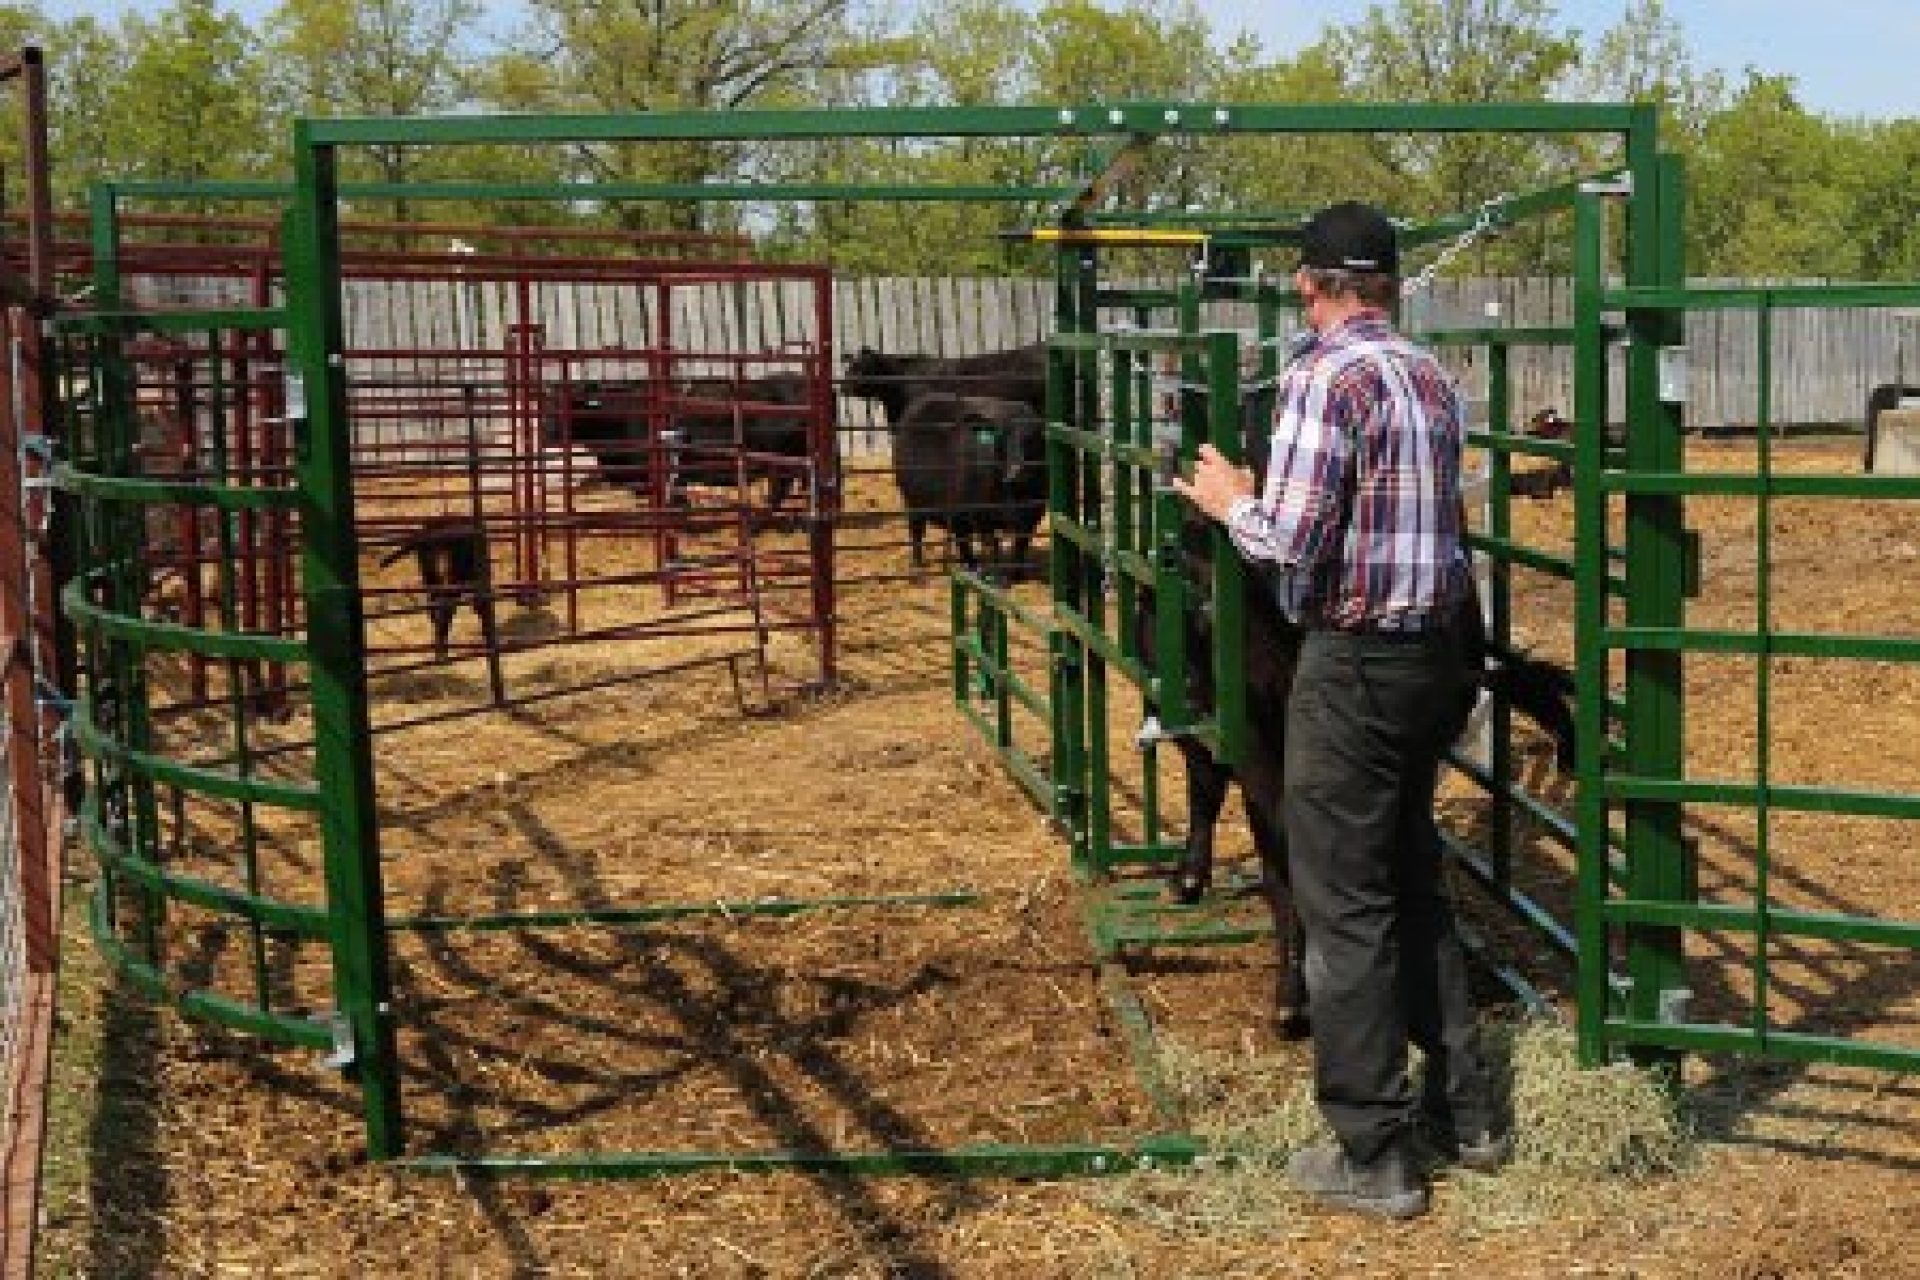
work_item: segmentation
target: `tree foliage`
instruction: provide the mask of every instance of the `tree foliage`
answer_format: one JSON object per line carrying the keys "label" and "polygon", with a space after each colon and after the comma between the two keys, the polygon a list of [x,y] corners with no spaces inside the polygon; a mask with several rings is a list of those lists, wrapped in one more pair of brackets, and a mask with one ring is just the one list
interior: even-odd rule
{"label": "tree foliage", "polygon": [[[1836,120],[1806,109],[1791,78],[1751,71],[1736,85],[1698,64],[1665,0],[1630,0],[1613,26],[1590,34],[1568,29],[1552,0],[1387,0],[1284,57],[1216,26],[1198,0],[960,0],[894,10],[848,0],[529,0],[524,22],[506,29],[480,0],[282,0],[258,34],[223,0],[171,0],[158,11],[50,19],[32,4],[0,4],[0,44],[41,36],[51,58],[57,192],[70,208],[97,179],[285,177],[291,117],[304,114],[404,115],[456,111],[604,112],[768,107],[1110,102],[1123,100],[1439,102],[1633,100],[1661,106],[1666,145],[1686,156],[1693,179],[1689,235],[1695,272],[1894,278],[1920,275],[1920,119]],[[1116,187],[1126,206],[1289,214],[1330,198],[1365,197],[1412,217],[1470,210],[1485,199],[1586,172],[1615,158],[1562,138],[1455,136],[1237,139],[1156,143]],[[410,182],[446,177],[553,182],[790,179],[926,184],[1074,185],[1103,167],[1109,150],[1054,139],[397,149],[346,153],[344,176]],[[852,271],[1018,271],[1039,261],[998,233],[1052,215],[1049,206],[836,203],[756,206],[566,201],[449,208],[402,202],[381,210],[394,216],[754,229],[778,252],[826,258]],[[1479,247],[1467,263],[1487,271],[1555,268],[1555,241],[1539,231]],[[0,165],[17,165],[18,140],[0,133]]]}

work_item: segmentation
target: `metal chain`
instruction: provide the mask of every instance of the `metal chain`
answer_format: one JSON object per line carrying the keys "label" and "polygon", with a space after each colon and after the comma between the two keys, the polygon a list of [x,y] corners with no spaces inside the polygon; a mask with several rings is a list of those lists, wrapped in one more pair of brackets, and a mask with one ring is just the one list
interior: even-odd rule
{"label": "metal chain", "polygon": [[1440,251],[1432,261],[1417,274],[1406,279],[1402,285],[1402,298],[1408,298],[1428,288],[1441,271],[1462,253],[1483,238],[1499,228],[1500,221],[1495,212],[1512,197],[1505,193],[1484,201],[1478,208],[1474,222],[1458,237]]}

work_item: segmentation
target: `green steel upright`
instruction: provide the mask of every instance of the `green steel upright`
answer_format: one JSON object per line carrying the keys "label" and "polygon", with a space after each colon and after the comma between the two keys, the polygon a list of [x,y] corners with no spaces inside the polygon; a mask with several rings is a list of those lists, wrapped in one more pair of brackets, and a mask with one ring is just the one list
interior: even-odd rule
{"label": "green steel upright", "polygon": [[398,1154],[403,1141],[385,910],[380,865],[351,463],[340,280],[336,154],[331,148],[303,145],[304,123],[297,132],[296,179],[301,194],[289,217],[290,366],[288,396],[302,497],[303,576],[307,601],[317,777],[328,802],[321,812],[332,928],[336,1002],[351,1031],[354,1073],[362,1087],[369,1156],[381,1160]]}

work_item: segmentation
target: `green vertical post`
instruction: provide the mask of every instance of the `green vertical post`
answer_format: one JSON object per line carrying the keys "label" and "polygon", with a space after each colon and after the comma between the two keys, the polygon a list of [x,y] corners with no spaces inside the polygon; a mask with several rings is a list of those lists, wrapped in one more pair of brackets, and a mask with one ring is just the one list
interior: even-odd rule
{"label": "green vertical post", "polygon": [[1773,461],[1772,456],[1773,400],[1772,396],[1774,312],[1770,304],[1761,306],[1756,315],[1758,397],[1757,412],[1757,471],[1760,482],[1756,503],[1755,658],[1755,701],[1756,705],[1754,878],[1755,926],[1752,943],[1753,1006],[1751,1023],[1758,1053],[1768,1052],[1771,1020],[1768,1013],[1770,976],[1768,952],[1772,938],[1770,825],[1772,658],[1771,538]]}
{"label": "green vertical post", "polygon": [[308,621],[317,778],[325,800],[321,814],[337,1008],[351,1030],[354,1076],[361,1087],[369,1158],[388,1159],[400,1153],[403,1137],[367,698],[362,605],[359,587],[339,270],[336,154],[332,147],[313,145],[304,120],[296,126],[296,194],[288,236],[291,366],[304,386],[289,386],[289,416],[293,419],[301,493],[302,567]]}
{"label": "green vertical post", "polygon": [[[120,333],[100,334],[93,347],[100,386],[95,393],[94,442],[104,473],[128,478],[139,473],[139,421],[135,380]],[[93,503],[97,536],[92,539],[88,569],[105,569],[106,606],[127,616],[141,615],[148,503],[140,502]],[[124,636],[97,633],[89,668],[96,712],[102,710],[102,686],[111,691],[116,724],[102,727],[119,746],[142,752],[152,749],[144,651]],[[152,779],[122,764],[102,764],[99,780],[113,792],[114,805],[125,818],[126,829],[116,833],[138,857],[157,865],[164,860]],[[123,304],[119,251],[118,190],[111,184],[95,184],[90,193],[90,218],[96,306],[116,310]],[[141,938],[147,963],[158,967],[161,963],[167,896],[156,888],[141,893]]]}
{"label": "green vertical post", "polygon": [[[1083,874],[1089,869],[1085,806],[1087,780],[1084,762],[1085,678],[1081,644],[1063,628],[1050,638],[1052,735],[1051,765],[1055,815],[1068,835],[1073,866]],[[1051,428],[1076,422],[1075,360],[1071,353],[1056,349],[1049,352],[1046,412],[1048,435],[1049,511],[1062,520],[1079,521],[1076,450]],[[1077,611],[1080,584],[1079,547],[1068,537],[1056,535],[1049,538],[1049,580],[1055,607]],[[1056,256],[1056,328],[1061,332],[1077,332],[1075,313],[1077,254],[1065,245]]]}
{"label": "green vertical post", "polygon": [[[1235,766],[1244,759],[1246,735],[1245,660],[1247,568],[1223,525],[1210,522],[1213,618],[1211,654],[1219,751],[1224,762]],[[1231,463],[1240,464],[1244,458],[1241,418],[1238,338],[1233,333],[1211,333],[1206,336],[1206,361],[1208,396],[1208,439]]]}
{"label": "green vertical post", "polygon": [[[1113,858],[1108,665],[1104,655],[1088,647],[1082,654],[1085,687],[1088,845],[1097,869],[1104,874],[1111,868]],[[1076,446],[1080,521],[1083,528],[1095,534],[1102,549],[1110,544],[1102,457],[1094,450]],[[1076,367],[1073,425],[1091,433],[1107,434],[1101,415],[1101,352],[1079,352]],[[1106,557],[1088,552],[1079,556],[1081,613],[1096,634],[1107,634],[1106,591],[1111,580]],[[1098,255],[1093,248],[1083,246],[1076,260],[1074,315],[1076,332],[1091,334],[1098,331]]]}
{"label": "green vertical post", "polygon": [[1007,611],[996,603],[991,610],[983,610],[983,618],[991,617],[989,632],[991,641],[992,681],[991,687],[995,710],[996,744],[1003,758],[1010,758],[1014,744],[1011,650]]}
{"label": "green vertical post", "polygon": [[[1151,352],[1121,349],[1113,353],[1116,370],[1123,370],[1116,380],[1114,441],[1121,446],[1146,450],[1151,457],[1155,404]],[[1154,467],[1121,460],[1116,453],[1113,493],[1116,522],[1116,544],[1130,555],[1150,557],[1154,504]],[[1142,585],[1131,572],[1117,576],[1116,641],[1123,655],[1138,664],[1143,657],[1138,635],[1142,610]],[[1141,841],[1149,847],[1161,843],[1159,752],[1157,742],[1150,739],[1140,742],[1141,788]],[[1145,308],[1134,308],[1135,327],[1146,328],[1151,324],[1151,312]],[[1139,691],[1143,712],[1152,706],[1147,690]]]}
{"label": "green vertical post", "polygon": [[[1489,719],[1488,769],[1494,781],[1489,822],[1490,863],[1497,889],[1503,894],[1511,891],[1512,838],[1513,834],[1511,706],[1505,695],[1494,698]],[[1487,532],[1496,545],[1506,546],[1512,538],[1510,455],[1497,444],[1488,450]],[[1511,565],[1502,554],[1490,551],[1486,599],[1489,637],[1503,650],[1511,650]],[[1513,431],[1510,347],[1504,342],[1493,342],[1488,349],[1488,430],[1499,435]]]}
{"label": "green vertical post", "polygon": [[969,704],[971,689],[968,651],[965,642],[968,636],[968,622],[967,599],[969,588],[963,578],[956,574],[949,576],[950,604],[950,635],[952,639],[952,687],[955,705],[964,708]]}
{"label": "green vertical post", "polygon": [[1597,195],[1581,194],[1574,203],[1574,238],[1575,608],[1577,792],[1576,805],[1576,1013],[1578,1053],[1583,1066],[1599,1066],[1606,1060],[1605,1026],[1609,1012],[1609,950],[1603,907],[1608,891],[1608,813],[1602,786],[1606,770],[1608,663],[1599,643],[1607,620],[1606,494],[1602,487],[1607,409],[1607,359],[1601,307],[1606,229],[1603,204]]}
{"label": "green vertical post", "polygon": [[[1661,350],[1684,342],[1684,314],[1670,309],[1634,309],[1627,312],[1627,469],[1642,472],[1684,471],[1683,406],[1660,399]],[[1649,108],[1628,138],[1628,165],[1634,185],[1628,222],[1626,276],[1630,285],[1684,285],[1681,172],[1677,161],[1656,155],[1655,113]],[[1627,625],[1639,627],[1678,627],[1684,623],[1685,548],[1683,498],[1672,494],[1630,494],[1625,501],[1626,533]],[[1681,652],[1641,649],[1626,654],[1626,742],[1630,773],[1641,778],[1671,780],[1684,776]],[[1690,883],[1679,803],[1635,800],[1626,805],[1627,889],[1635,899],[1686,902]],[[1635,925],[1628,932],[1629,1015],[1637,1021],[1658,1022],[1670,1019],[1669,994],[1687,986],[1681,932],[1678,928]],[[1666,1049],[1643,1049],[1635,1054],[1645,1065],[1674,1065],[1678,1055]]]}

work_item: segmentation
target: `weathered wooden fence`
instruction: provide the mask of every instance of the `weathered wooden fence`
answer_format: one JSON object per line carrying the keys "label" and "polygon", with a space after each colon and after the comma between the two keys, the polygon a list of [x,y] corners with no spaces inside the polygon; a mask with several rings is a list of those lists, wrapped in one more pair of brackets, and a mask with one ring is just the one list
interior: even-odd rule
{"label": "weathered wooden fence", "polygon": [[[530,321],[542,325],[547,348],[581,350],[650,346],[661,329],[651,291],[614,284],[396,282],[358,281],[347,285],[346,314],[350,345],[362,349],[498,350],[507,342],[507,326]],[[861,346],[952,356],[1036,341],[1050,331],[1054,296],[1050,279],[892,277],[836,281],[834,350],[843,357]],[[1885,310],[1782,311],[1774,317],[1774,413],[1779,423],[1860,429],[1867,393],[1873,386],[1899,379],[1920,380],[1920,323]],[[672,290],[674,346],[690,351],[768,351],[818,340],[804,286],[788,283],[729,283]],[[1688,423],[1698,429],[1750,424],[1757,404],[1756,318],[1752,311],[1696,312],[1687,318],[1690,361]],[[1571,314],[1571,281],[1555,278],[1438,280],[1408,305],[1407,320],[1414,328],[1565,325]],[[1523,346],[1512,353],[1515,404],[1523,413],[1544,407],[1571,408],[1569,352]],[[855,449],[881,444],[869,404],[848,401],[842,421],[863,430],[848,443]],[[1448,354],[1471,397],[1481,395],[1483,372],[1479,355],[1467,349]],[[205,306],[226,300],[197,294],[177,300]],[[356,371],[374,379],[400,371],[370,366]]]}

